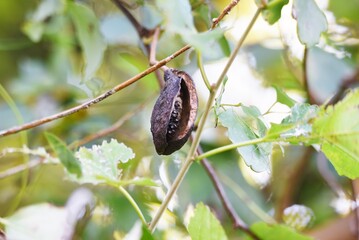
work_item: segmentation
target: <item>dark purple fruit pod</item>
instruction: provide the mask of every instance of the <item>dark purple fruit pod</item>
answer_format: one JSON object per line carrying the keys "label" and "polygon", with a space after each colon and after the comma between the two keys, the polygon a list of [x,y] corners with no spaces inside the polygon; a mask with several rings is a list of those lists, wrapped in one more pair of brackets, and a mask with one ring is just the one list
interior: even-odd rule
{"label": "dark purple fruit pod", "polygon": [[164,73],[165,86],[161,91],[160,95],[156,102],[152,112],[151,121],[151,130],[156,151],[159,155],[169,155],[178,150],[185,144],[192,132],[197,113],[198,105],[198,99],[194,83],[191,77],[186,72],[173,69],[167,69]]}

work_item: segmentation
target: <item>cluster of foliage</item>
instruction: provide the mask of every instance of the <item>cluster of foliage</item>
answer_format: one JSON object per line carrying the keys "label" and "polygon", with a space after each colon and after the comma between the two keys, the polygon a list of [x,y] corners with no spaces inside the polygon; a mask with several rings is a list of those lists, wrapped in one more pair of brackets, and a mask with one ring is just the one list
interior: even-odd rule
{"label": "cluster of foliage", "polygon": [[[321,227],[326,221],[339,219],[350,222],[356,206],[359,171],[359,91],[354,87],[359,81],[359,2],[354,0],[344,2],[337,0],[320,1],[310,0],[246,0],[229,2],[198,0],[104,1],[34,0],[19,4],[15,1],[0,1],[0,37],[0,67],[0,115],[0,238],[11,239],[180,239],[305,239],[335,237],[347,240],[356,235],[347,228]],[[198,119],[191,139],[182,149],[168,156],[157,156],[153,145],[149,126],[151,111],[162,83],[160,67],[164,65],[184,70],[192,75],[198,88],[199,98]],[[239,62],[246,65],[251,81],[261,81],[261,87],[272,93],[273,99],[258,95],[256,89],[244,84],[244,73],[236,69]],[[271,43],[267,37],[245,42],[255,31],[257,21],[269,29],[275,28],[280,32]],[[249,99],[241,98],[235,102],[227,101],[229,95],[243,89],[254,97],[268,103],[257,107]],[[232,29],[245,21],[240,38],[235,38]],[[331,205],[339,202],[348,209],[335,212]],[[276,109],[281,109],[280,119],[273,120]],[[210,67],[220,74],[209,75]],[[292,12],[291,21],[283,12]],[[287,37],[290,31],[295,32],[291,39]],[[174,55],[182,47],[182,52]]]}

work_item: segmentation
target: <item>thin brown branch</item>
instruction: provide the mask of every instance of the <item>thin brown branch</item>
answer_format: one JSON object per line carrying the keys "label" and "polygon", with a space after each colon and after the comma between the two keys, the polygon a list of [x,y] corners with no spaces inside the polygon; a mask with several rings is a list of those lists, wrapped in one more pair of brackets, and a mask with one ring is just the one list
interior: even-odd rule
{"label": "thin brown branch", "polygon": [[23,171],[26,170],[33,168],[43,163],[43,159],[38,159],[40,160],[36,160],[30,161],[27,163],[22,164],[8,169],[4,171],[0,172],[0,179],[2,179],[13,175]]}
{"label": "thin brown branch", "polygon": [[[113,1],[120,9],[125,15],[134,27],[136,29],[137,33],[139,36],[143,45],[144,45],[149,60],[150,66],[151,66],[157,63],[156,56],[156,49],[160,31],[159,27],[150,30],[142,26],[127,9],[124,5],[124,3],[119,0],[113,0]],[[164,84],[161,74],[159,70],[156,70],[155,73],[156,78],[159,84],[161,89],[163,88]],[[152,36],[151,44],[150,45],[147,41],[143,41],[143,38],[147,37],[147,38],[151,37]]]}
{"label": "thin brown branch", "polygon": [[[157,63],[156,56],[156,54],[157,44],[160,32],[160,27],[157,27],[154,32],[150,46],[149,51],[149,62],[150,66],[151,66]],[[161,74],[159,70],[156,70],[155,72],[158,83],[161,89],[163,88],[164,84]],[[163,66],[162,69],[165,70],[166,66]]]}
{"label": "thin brown branch", "polygon": [[[135,28],[138,34],[141,39],[145,37],[151,37],[153,34],[154,30],[152,29],[148,29],[142,26],[133,16],[124,5],[124,4],[122,1],[118,0],[112,0],[112,1],[125,15],[129,20],[131,23]],[[147,46],[146,49],[148,46],[147,44]],[[145,45],[146,47],[146,44]]]}
{"label": "thin brown branch", "polygon": [[128,112],[112,125],[109,127],[95,133],[89,135],[85,137],[78,141],[76,141],[69,145],[69,148],[74,149],[78,147],[86,144],[96,139],[98,139],[110,134],[116,131],[127,121],[135,115],[144,109],[144,107],[148,104],[148,100],[147,99],[144,103],[140,104],[137,108],[132,111]]}
{"label": "thin brown branch", "polygon": [[350,76],[344,79],[338,91],[330,100],[326,105],[326,107],[333,105],[342,99],[342,98],[346,91],[352,87],[356,84],[359,83],[359,68],[357,68],[355,72]]}
{"label": "thin brown branch", "polygon": [[89,107],[102,101],[117,92],[127,87],[136,82],[145,76],[153,72],[166,64],[184,52],[191,48],[188,44],[182,48],[171,55],[163,59],[156,64],[152,66],[140,73],[120,84],[108,91],[91,100],[79,105],[56,114],[40,119],[21,125],[4,130],[0,131],[0,137],[9,135],[33,128],[39,126],[57,119],[65,117],[85,109],[89,108]]}
{"label": "thin brown branch", "polygon": [[239,0],[234,0],[228,5],[227,5],[218,17],[213,19],[212,22],[211,30],[212,29],[214,29],[218,24],[225,16],[229,14],[229,13],[232,9],[234,7],[239,3]]}
{"label": "thin brown branch", "polygon": [[[259,239],[248,227],[244,222],[238,215],[232,205],[228,198],[220,181],[213,167],[207,159],[202,159],[201,163],[211,180],[219,197],[224,208],[231,220],[235,229],[240,229],[246,233],[254,239]],[[203,152],[200,146],[198,146],[197,150],[197,154],[199,155],[203,154]]]}

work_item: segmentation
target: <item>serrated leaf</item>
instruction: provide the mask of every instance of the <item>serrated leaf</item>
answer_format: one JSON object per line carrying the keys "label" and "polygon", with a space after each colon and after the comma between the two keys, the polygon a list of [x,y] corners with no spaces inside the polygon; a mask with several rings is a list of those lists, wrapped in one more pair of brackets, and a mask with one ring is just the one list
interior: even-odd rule
{"label": "serrated leaf", "polygon": [[294,0],[293,5],[293,10],[297,20],[298,24],[298,32],[299,40],[309,48],[313,46],[319,42],[320,37],[321,33],[325,32],[327,29],[327,22],[326,18],[324,14],[317,5],[314,0]]}
{"label": "serrated leaf", "polygon": [[84,80],[90,79],[96,72],[100,65],[102,61],[104,52],[106,48],[106,45],[100,33],[98,21],[94,13],[91,9],[84,5],[79,3],[71,2],[67,2],[67,10],[75,26],[76,30],[76,34],[83,52],[86,65],[84,69]]}
{"label": "serrated leaf", "polygon": [[295,105],[296,101],[289,97],[283,90],[284,89],[282,89],[277,86],[273,86],[276,92],[277,98],[277,102],[281,103],[285,105],[286,105],[291,108],[292,107]]}
{"label": "serrated leaf", "polygon": [[298,233],[293,229],[284,225],[277,224],[275,225],[271,225],[263,222],[259,222],[254,224],[249,228],[262,240],[289,240],[287,239],[294,240],[310,240],[314,238],[310,238],[312,237],[302,235]]}
{"label": "serrated leaf", "polygon": [[82,175],[82,170],[79,162],[76,158],[73,152],[67,148],[66,144],[56,136],[50,133],[45,133],[45,136],[50,145],[52,149],[56,154],[60,160],[61,162],[68,172],[74,174],[79,177]]}
{"label": "serrated leaf", "polygon": [[188,227],[188,231],[192,239],[193,240],[204,240],[202,239],[211,240],[215,240],[228,239],[220,223],[211,212],[209,208],[202,203],[198,203],[194,211],[194,216],[190,220]]}
{"label": "serrated leaf", "polygon": [[[234,110],[231,108],[219,114],[219,119],[224,127],[228,128],[228,134],[229,138],[233,143],[237,143],[250,140],[257,139],[258,137],[255,133],[246,123]],[[270,162],[271,144],[263,143],[265,144],[259,144],[248,146],[242,147],[237,149],[243,159],[247,165],[253,170],[257,172],[268,171],[270,170]]]}
{"label": "serrated leaf", "polygon": [[351,92],[340,102],[333,106],[326,108],[322,107],[320,114],[315,120],[313,124],[313,133],[322,140],[321,149],[333,165],[339,175],[343,175],[353,179],[359,177],[359,100],[359,90],[357,89]]}
{"label": "serrated leaf", "polygon": [[83,170],[83,174],[81,178],[76,179],[74,180],[83,183],[90,183],[95,184],[104,183],[108,181],[114,182],[118,182],[121,174],[121,170],[117,166],[120,162],[124,163],[135,157],[133,151],[122,143],[118,143],[114,138],[109,142],[103,141],[102,145],[95,145],[90,148],[81,147],[76,153],[76,156],[79,160],[81,164]]}
{"label": "serrated leaf", "polygon": [[22,29],[24,32],[32,41],[37,42],[41,40],[43,33],[45,29],[46,25],[45,21],[51,16],[60,12],[63,10],[63,1],[59,0],[42,0],[35,12],[31,15],[29,19],[24,25]]}
{"label": "serrated leaf", "polygon": [[[288,4],[289,0],[269,0],[267,5],[264,9],[262,13],[264,18],[269,24],[273,24],[279,20],[281,16],[281,11],[284,5]],[[259,4],[262,4],[261,1],[259,1]]]}

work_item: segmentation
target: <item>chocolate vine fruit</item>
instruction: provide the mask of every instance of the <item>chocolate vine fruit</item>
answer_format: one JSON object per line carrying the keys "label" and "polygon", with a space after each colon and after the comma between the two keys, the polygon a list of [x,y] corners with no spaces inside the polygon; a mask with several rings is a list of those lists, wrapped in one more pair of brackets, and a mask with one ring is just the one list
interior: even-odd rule
{"label": "chocolate vine fruit", "polygon": [[165,86],[161,91],[160,95],[156,102],[152,112],[151,121],[151,130],[156,151],[159,155],[169,155],[175,151],[179,150],[187,141],[193,129],[194,123],[197,113],[198,103],[198,99],[195,87],[193,81],[189,75],[183,71],[181,71],[174,69],[167,69],[164,73]]}

